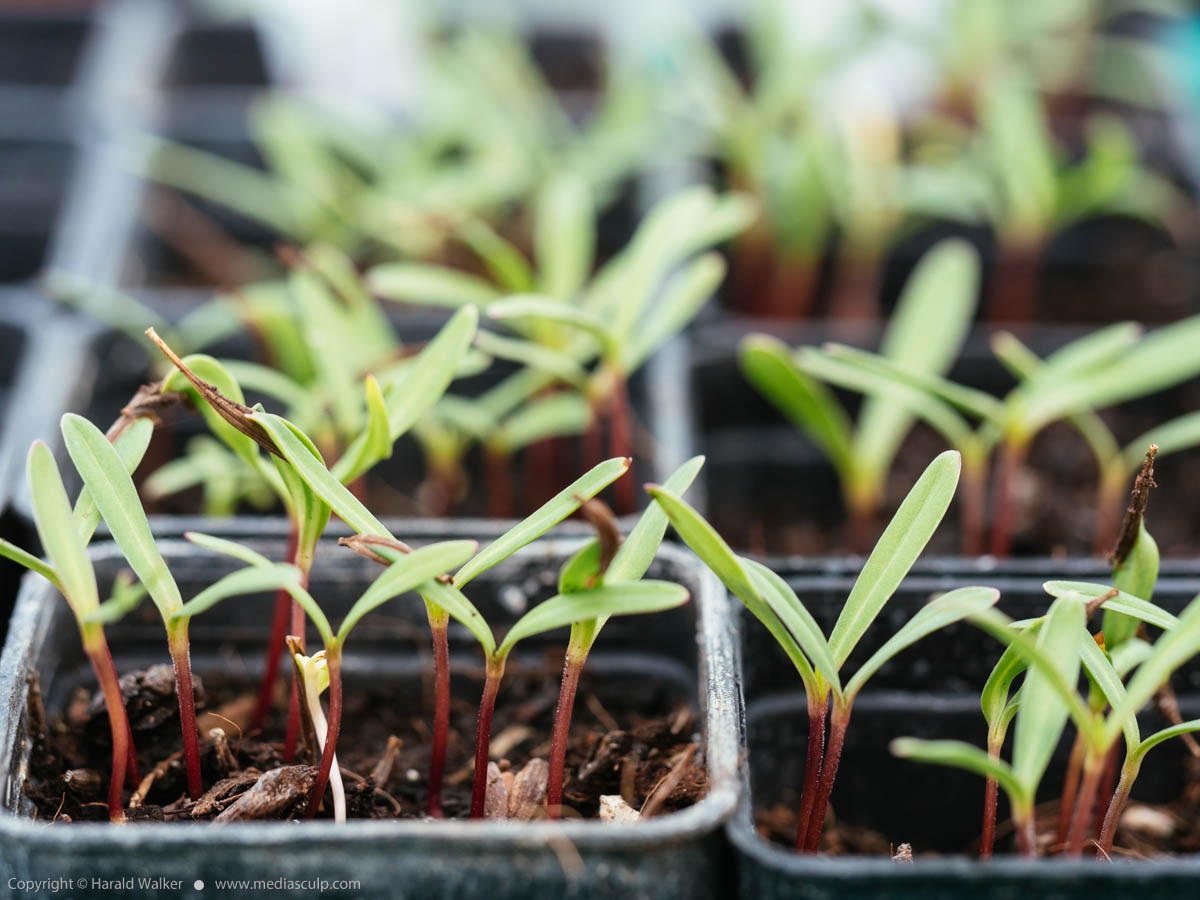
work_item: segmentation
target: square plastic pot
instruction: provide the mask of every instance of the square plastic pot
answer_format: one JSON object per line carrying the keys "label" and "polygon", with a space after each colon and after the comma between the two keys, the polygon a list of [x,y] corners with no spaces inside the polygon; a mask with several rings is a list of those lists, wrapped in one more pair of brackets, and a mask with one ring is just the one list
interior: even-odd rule
{"label": "square plastic pot", "polygon": [[[67,606],[47,583],[27,579],[0,666],[0,773],[6,810],[0,817],[2,879],[151,876],[210,884],[224,878],[359,881],[358,888],[331,891],[334,896],[381,897],[675,896],[728,897],[732,876],[720,829],[737,802],[736,713],[730,625],[724,591],[689,557],[669,546],[662,549],[651,573],[687,585],[692,602],[660,616],[611,621],[587,665],[599,678],[657,678],[697,704],[709,787],[706,796],[686,810],[631,825],[583,821],[517,823],[413,820],[235,824],[219,827],[192,827],[155,823],[118,828],[102,822],[51,827],[31,820],[20,799],[28,747],[24,718],[27,670],[37,670],[50,714],[60,710],[74,687],[91,680]],[[424,661],[416,646],[426,640],[423,606],[410,595],[364,621],[348,645],[345,668],[348,690],[356,681],[394,679],[399,686],[416,679]],[[511,623],[522,608],[551,594],[557,568],[578,543],[542,540],[475,581],[473,594],[482,613],[495,625]],[[227,603],[191,625],[193,668],[199,675],[229,670],[232,659],[244,658],[251,675],[269,626],[269,603]],[[325,542],[312,575],[312,589],[336,620],[379,567]],[[106,631],[119,671],[166,658],[161,626],[150,616],[134,615]],[[186,598],[230,566],[181,542],[163,542],[162,548]],[[103,591],[125,563],[110,543],[90,549]],[[452,665],[479,665],[478,652],[464,630],[451,628]],[[556,641],[531,640],[527,653],[543,652]],[[282,542],[258,543],[261,552],[280,555]],[[452,681],[452,690],[463,690],[462,674]]]}
{"label": "square plastic pot", "polygon": [[[886,749],[898,736],[966,740],[981,746],[987,731],[977,694],[1002,650],[996,641],[969,625],[955,625],[928,637],[881,668],[855,703],[827,821],[865,828],[880,835],[882,846],[910,843],[916,857],[912,865],[894,863],[882,851],[876,856],[802,856],[765,838],[756,827],[755,813],[779,803],[795,808],[803,775],[808,723],[804,696],[794,669],[760,623],[743,610],[737,615],[745,731],[742,803],[726,830],[739,858],[739,895],[746,898],[996,898],[1173,897],[1200,875],[1200,858],[1186,856],[1148,862],[1043,859],[1033,861],[1002,855],[983,865],[976,860],[984,781],[971,773],[897,759]],[[934,594],[972,583],[1001,589],[999,608],[1015,618],[1044,613],[1049,600],[1040,583],[1049,579],[1107,580],[1101,566],[1088,560],[1066,565],[1047,560],[1000,565],[933,558],[916,565],[847,662],[849,673]],[[828,634],[859,569],[859,561],[831,560],[790,568],[778,560],[772,561]],[[1181,742],[1167,743],[1138,780],[1134,799],[1165,803],[1180,794],[1186,751]],[[1178,565],[1163,573],[1155,593],[1155,601],[1178,612],[1200,588],[1200,565]],[[1200,666],[1192,663],[1174,678],[1185,720],[1200,712]],[[1062,782],[1070,741],[1062,741],[1043,783],[1039,801],[1055,799]],[[1008,816],[1002,797],[999,821]]]}

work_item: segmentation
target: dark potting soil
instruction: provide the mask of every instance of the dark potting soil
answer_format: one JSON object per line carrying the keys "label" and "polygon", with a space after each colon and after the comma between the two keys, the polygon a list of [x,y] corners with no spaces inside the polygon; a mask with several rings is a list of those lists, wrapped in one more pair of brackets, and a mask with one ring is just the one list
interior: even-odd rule
{"label": "dark potting soil", "polygon": [[[196,680],[205,794],[196,804],[186,797],[173,674],[168,665],[127,673],[121,680],[144,780],[152,780],[139,807],[126,810],[131,820],[184,822],[214,819],[234,807],[224,818],[288,820],[302,817],[320,756],[304,746],[290,768],[282,761],[282,731],[287,699],[281,689],[273,724],[262,734],[247,731],[254,705],[256,685],[211,677],[206,689]],[[707,784],[694,711],[674,686],[640,676],[591,677],[585,669],[578,690],[568,748],[563,815],[596,819],[601,795],[619,795],[633,808],[657,815],[685,808],[704,796]],[[431,683],[413,679],[389,686],[347,673],[346,695],[338,753],[351,818],[425,818],[430,745]],[[25,792],[40,819],[56,821],[104,821],[111,748],[107,719],[100,697],[79,687],[61,717],[46,720],[35,684],[30,687],[30,730],[34,740]],[[559,687],[560,661],[549,659],[528,668],[510,664],[496,707],[491,740],[492,754],[506,780],[519,776],[531,760],[548,758]],[[469,812],[477,709],[482,670],[455,670],[443,802],[447,818],[465,818]],[[542,802],[526,805],[522,819],[544,815],[544,780],[540,783]],[[525,770],[531,775],[544,767],[539,764]]]}
{"label": "dark potting soil", "polygon": [[[1148,859],[1173,854],[1200,852],[1200,759],[1185,758],[1183,788],[1178,797],[1169,802],[1155,804],[1130,801],[1121,817],[1111,854],[1112,858]],[[831,805],[819,851],[826,855],[890,856],[898,862],[948,855],[943,851],[923,849],[919,843],[909,844],[902,833],[893,840],[872,829],[836,821],[836,807]],[[755,827],[759,834],[771,843],[794,851],[797,826],[796,806],[779,802],[755,812]],[[1055,830],[1059,805],[1057,799],[1040,805],[1037,810],[1037,843],[1039,855],[1054,855],[1062,850],[1056,843]],[[1012,853],[1012,822],[997,821],[996,853]],[[974,855],[978,853],[978,834],[972,839],[964,834],[964,852]],[[1094,855],[1095,844],[1089,843],[1084,851],[1085,858]],[[979,793],[964,802],[981,802],[983,781]],[[1090,839],[1098,837],[1094,828]]]}

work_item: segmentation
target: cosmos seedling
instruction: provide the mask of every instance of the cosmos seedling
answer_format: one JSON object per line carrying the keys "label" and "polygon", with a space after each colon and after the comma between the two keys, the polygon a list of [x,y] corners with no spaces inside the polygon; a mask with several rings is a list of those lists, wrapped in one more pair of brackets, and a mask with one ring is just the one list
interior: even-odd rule
{"label": "cosmos seedling", "polygon": [[[821,632],[814,619],[785,581],[761,563],[735,555],[724,541],[695,510],[668,490],[652,486],[648,488],[684,541],[767,628],[798,670],[805,689],[809,719],[809,741],[796,844],[798,851],[816,853],[854,701],[873,674],[894,655],[932,632],[993,606],[1000,597],[996,590],[983,587],[962,587],[934,599],[888,639],[843,685],[841,670],[851,652],[879,614],[926,545],[948,507],[958,481],[960,462],[957,454],[949,450],[935,459],[913,486],[866,561],[828,640]],[[827,743],[824,735],[831,696],[833,704]]]}
{"label": "cosmos seedling", "polygon": [[[775,338],[755,334],[744,339],[740,351],[741,368],[748,381],[824,451],[837,473],[849,522],[852,549],[862,552],[869,548],[871,524],[879,512],[897,451],[917,418],[911,408],[912,389],[898,384],[868,395],[853,425],[837,398],[818,381],[825,373],[806,367],[803,351],[798,355]],[[882,338],[881,355],[890,362],[933,375],[944,373],[956,358],[972,319],[980,269],[975,252],[962,241],[947,241],[930,250],[913,273]],[[965,440],[957,445],[963,460],[965,518],[972,522],[979,516],[986,476],[986,456]]]}
{"label": "cosmos seedling", "polygon": [[[1200,317],[1192,317],[1142,336],[1140,327],[1132,323],[1115,324],[1072,342],[1050,355],[1002,399],[870,353],[836,344],[801,350],[801,365],[836,383],[886,396],[899,384],[916,392],[894,395],[955,447],[982,449],[996,457],[989,551],[996,556],[1008,556],[1011,545],[1017,476],[1026,459],[1033,439],[1050,423],[1072,419],[1077,427],[1090,428],[1092,412],[1168,388],[1200,373],[1200,358],[1193,351],[1200,338]],[[1189,420],[1181,420],[1171,430],[1184,446],[1181,435],[1196,426]],[[1010,338],[999,334],[992,343],[1005,357]],[[966,416],[978,421],[973,427]]]}
{"label": "cosmos seedling", "polygon": [[[466,439],[481,439],[501,462],[526,404],[556,388],[573,392],[586,400],[592,415],[585,436],[584,457],[587,465],[602,460],[601,441],[607,427],[609,456],[631,456],[634,439],[627,392],[628,380],[658,348],[690,322],[723,279],[724,264],[715,252],[702,253],[745,228],[755,211],[740,195],[717,195],[707,187],[690,188],[660,202],[646,216],[626,247],[594,273],[594,208],[584,183],[565,175],[548,182],[535,209],[535,271],[517,250],[497,237],[480,248],[493,280],[426,263],[402,262],[381,264],[368,271],[368,282],[379,295],[401,302],[447,306],[480,305],[493,320],[503,321],[515,336],[479,331],[475,345],[490,356],[519,363],[523,367],[473,405],[474,419],[456,423]],[[562,404],[552,410],[560,416],[550,428],[549,408],[542,408],[537,433],[565,434],[579,423],[579,406]],[[625,482],[617,503],[621,512],[633,511],[632,482]],[[458,449],[460,455],[470,443],[464,439]]]}

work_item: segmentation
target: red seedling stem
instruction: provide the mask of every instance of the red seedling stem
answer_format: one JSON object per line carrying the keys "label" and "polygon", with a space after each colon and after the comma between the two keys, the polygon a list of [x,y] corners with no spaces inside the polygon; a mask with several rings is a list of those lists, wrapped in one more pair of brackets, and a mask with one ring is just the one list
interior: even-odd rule
{"label": "red seedling stem", "polygon": [[1010,555],[1017,479],[1025,457],[1025,446],[1010,442],[1005,442],[1000,449],[994,489],[993,517],[990,553],[998,558],[1005,558]]}
{"label": "red seedling stem", "polygon": [[[985,793],[984,808],[980,847],[980,859],[985,860],[991,858],[993,852],[995,839],[998,796],[998,782],[993,778],[987,777],[985,783]],[[1002,747],[1002,740],[989,736],[988,747],[989,756],[994,759],[999,759]]]}
{"label": "red seedling stem", "polygon": [[565,768],[565,758],[574,703],[580,674],[587,657],[586,651],[573,653],[570,647],[564,659],[564,667],[555,719],[549,767],[547,798],[547,811],[549,819],[561,818],[562,796]]}
{"label": "red seedling stem", "polygon": [[818,787],[824,753],[825,731],[828,703],[826,698],[817,698],[810,694],[808,698],[809,722],[808,747],[798,822],[796,845],[797,852],[806,852],[808,831]]}
{"label": "red seedling stem", "polygon": [[1114,798],[1120,749],[1115,743],[1107,755],[1099,787],[1098,798],[1100,802],[1096,805],[1093,829],[1098,835],[1102,830],[1105,813]]}
{"label": "red seedling stem", "polygon": [[488,513],[492,519],[507,519],[513,517],[514,500],[510,468],[511,456],[505,451],[488,447],[484,452],[485,478],[487,487]]}
{"label": "red seedling stem", "polygon": [[806,848],[809,852],[817,852],[819,845],[828,803],[836,776],[844,743],[845,734],[850,718],[850,709],[839,706],[835,703],[830,723],[829,737],[822,767],[818,789],[809,826]]}
{"label": "red seedling stem", "polygon": [[1064,779],[1064,785],[1056,822],[1055,845],[1065,847],[1067,841],[1077,798],[1086,747],[1084,735],[1077,734],[1069,759],[1068,766]]}
{"label": "red seedling stem", "polygon": [[[260,731],[265,727],[272,703],[275,685],[277,680],[280,659],[285,649],[285,642],[289,621],[290,595],[284,588],[277,592],[271,630],[264,667],[264,673],[257,704],[251,725],[252,729]],[[295,564],[297,554],[299,537],[299,524],[293,516],[291,521],[287,546],[287,559]]]}
{"label": "red seedling stem", "polygon": [[326,740],[322,749],[320,764],[316,781],[313,787],[306,813],[308,819],[314,818],[322,803],[325,791],[330,775],[339,735],[342,712],[342,688],[340,647],[326,648],[326,661],[329,677],[329,708]]}
{"label": "red seedling stem", "polygon": [[1085,761],[1083,775],[1076,805],[1072,819],[1064,855],[1071,857],[1081,856],[1093,819],[1093,807],[1095,803],[1098,787],[1104,764],[1104,756],[1098,759],[1089,754]]}
{"label": "red seedling stem", "polygon": [[1112,849],[1117,825],[1129,798],[1131,789],[1138,773],[1138,765],[1131,766],[1127,765],[1122,767],[1121,776],[1106,813],[1100,835],[1097,856],[1101,858],[1107,859]]}
{"label": "red seedling stem", "polygon": [[480,703],[477,732],[473,789],[470,815],[472,819],[480,819],[484,816],[491,728],[495,702],[504,669],[504,662],[488,659],[485,683]]}
{"label": "red seedling stem", "polygon": [[428,783],[428,811],[433,818],[443,817],[442,794],[450,711],[450,691],[448,630],[449,614],[444,612],[434,614],[431,610],[429,618],[434,650],[435,674],[435,699],[432,751]]}
{"label": "red seedling stem", "polygon": [[[120,705],[120,712],[126,737],[127,751],[127,759],[125,769],[125,777],[131,789],[136,789],[141,780],[141,773],[132,736],[132,731],[122,694]],[[98,643],[102,647],[105,663],[110,676],[117,683],[119,695],[119,678],[116,672],[112,654],[101,630]],[[116,746],[114,742],[114,751]]]}
{"label": "red seedling stem", "polygon": [[[283,752],[284,761],[290,763],[295,757],[301,725],[300,693],[303,689],[299,681],[299,676],[293,665],[288,717]],[[290,605],[290,626],[287,633],[298,638],[301,652],[305,652],[306,642],[306,616],[299,603],[291,598]],[[294,556],[294,563],[300,571],[300,587],[307,589],[312,556],[302,554],[297,550]]]}
{"label": "red seedling stem", "polygon": [[198,744],[198,736],[186,620],[181,624],[170,627],[168,634],[168,642],[174,665],[179,706],[183,746],[187,778],[187,788],[190,799],[197,800],[203,794]]}
{"label": "red seedling stem", "polygon": [[133,752],[132,737],[117,674],[106,643],[101,633],[101,646],[89,650],[89,657],[105,700],[112,738],[112,765],[109,789],[108,807],[111,822],[125,822],[123,807],[123,786],[130,759],[137,760]]}

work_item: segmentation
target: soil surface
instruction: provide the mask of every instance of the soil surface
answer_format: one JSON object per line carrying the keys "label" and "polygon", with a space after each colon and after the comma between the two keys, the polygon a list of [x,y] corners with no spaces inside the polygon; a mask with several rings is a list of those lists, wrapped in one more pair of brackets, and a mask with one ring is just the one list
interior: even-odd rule
{"label": "soil surface", "polygon": [[[129,789],[124,798],[130,820],[185,822],[217,819],[292,819],[302,817],[318,759],[303,746],[290,767],[281,758],[286,699],[281,688],[273,722],[263,734],[247,731],[257,686],[214,679],[197,689],[205,795],[197,803],[187,799],[171,667],[156,666],[124,675],[121,680],[142,770],[144,800],[134,805]],[[598,818],[601,796],[617,795],[643,815],[663,814],[692,805],[706,794],[707,782],[694,710],[669,687],[634,676],[591,678],[585,670],[578,689],[567,756],[563,817]],[[348,682],[338,758],[346,789],[349,818],[426,818],[432,687],[412,682],[393,690]],[[45,719],[35,685],[30,695],[34,743],[25,791],[41,821],[106,821],[106,798],[111,759],[107,719],[99,697],[79,688],[61,717]],[[544,817],[545,773],[562,664],[549,659],[535,669],[510,666],[497,702],[491,740],[492,757],[509,787],[510,818]],[[477,707],[482,671],[455,672],[443,804],[447,818],[465,818],[469,813]],[[328,792],[321,817],[331,816]]]}
{"label": "soil surface", "polygon": [[[1114,843],[1112,858],[1150,859],[1170,855],[1200,852],[1200,760],[1189,757],[1185,763],[1185,783],[1179,796],[1170,803],[1150,804],[1131,800],[1123,813]],[[894,843],[877,831],[836,820],[836,807],[831,805],[822,837],[820,853],[828,855],[887,855],[899,862],[948,855],[922,848],[920,844]],[[796,810],[781,801],[768,808],[755,810],[755,827],[765,841],[794,850],[797,824]],[[1059,802],[1055,800],[1037,808],[1038,853],[1043,856],[1054,855],[1061,851],[1054,838]],[[997,822],[995,853],[1013,853],[1011,821]],[[1084,851],[1085,858],[1094,855],[1098,829],[1094,828]],[[966,854],[975,855],[978,851],[978,835],[962,848]],[[905,841],[904,835],[896,835],[898,841]]]}

